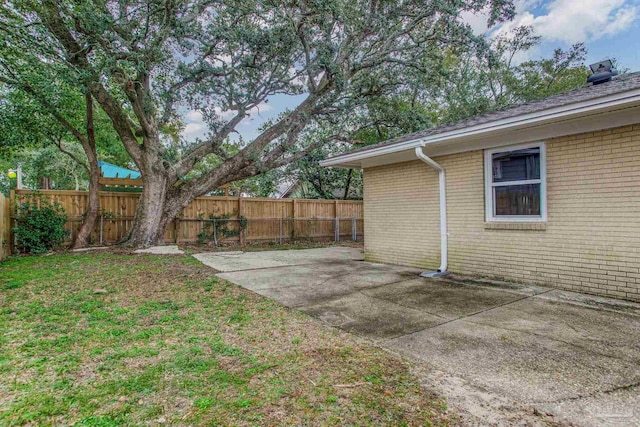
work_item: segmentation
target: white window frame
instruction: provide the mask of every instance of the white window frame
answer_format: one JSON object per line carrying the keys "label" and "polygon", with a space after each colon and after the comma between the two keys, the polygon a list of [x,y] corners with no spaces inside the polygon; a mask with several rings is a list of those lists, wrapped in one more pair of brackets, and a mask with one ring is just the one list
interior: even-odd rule
{"label": "white window frame", "polygon": [[[547,222],[547,196],[546,173],[546,144],[543,140],[539,142],[506,146],[485,150],[485,206],[486,222]],[[502,182],[500,183],[493,183],[493,154],[509,151],[513,151],[528,148],[539,148],[540,152],[540,179]],[[494,208],[494,188],[500,186],[524,185],[527,184],[540,184],[540,216],[534,216],[514,215],[508,216],[496,216]]]}

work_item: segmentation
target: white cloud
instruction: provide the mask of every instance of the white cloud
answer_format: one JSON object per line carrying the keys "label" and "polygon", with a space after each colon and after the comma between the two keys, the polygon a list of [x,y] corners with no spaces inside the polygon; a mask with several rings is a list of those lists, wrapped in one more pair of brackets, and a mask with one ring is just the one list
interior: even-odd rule
{"label": "white cloud", "polygon": [[468,12],[464,12],[460,14],[460,18],[464,23],[468,24],[476,35],[480,35],[486,33],[489,29],[487,24],[489,19],[488,13],[484,12],[476,13]]}
{"label": "white cloud", "polygon": [[256,114],[260,115],[261,114],[272,110],[273,108],[270,104],[264,103],[252,108],[247,113],[251,115]]}
{"label": "white cloud", "polygon": [[224,120],[228,120],[232,118],[235,114],[235,111],[230,110],[226,110],[224,111],[219,107],[214,107],[214,110],[216,114],[217,115]]}
{"label": "white cloud", "polygon": [[[542,37],[543,41],[550,42],[572,44],[578,42],[593,42],[601,38],[615,35],[631,27],[640,18],[640,0],[551,0],[547,2],[540,0],[515,0],[515,18],[511,21],[497,25],[492,28],[487,28],[487,23],[489,16],[488,10],[475,14],[466,12],[461,15],[461,20],[470,25],[475,34],[480,35],[485,34],[492,38],[498,35],[507,33],[516,27],[526,25],[532,26],[536,34]],[[520,63],[540,55],[540,47],[535,47],[526,52],[519,52],[514,59],[514,64]]]}
{"label": "white cloud", "polygon": [[496,33],[503,33],[517,26],[526,25],[533,26],[537,34],[542,36],[544,40],[571,43],[586,41],[593,41],[603,37],[613,35],[627,29],[638,17],[638,8],[634,1],[620,0],[554,0],[545,5],[545,14],[536,16],[529,10],[525,10],[518,14],[514,20],[496,29]]}
{"label": "white cloud", "polygon": [[[250,116],[256,115],[260,116],[263,112],[264,113],[273,109],[270,104],[263,103],[248,110],[247,113]],[[214,107],[214,110],[217,115],[224,120],[229,120],[237,114],[235,110],[223,110],[219,107]]]}
{"label": "white cloud", "polygon": [[203,117],[201,112],[196,110],[190,110],[184,115],[184,119],[189,123],[194,122],[201,122],[203,121]]}
{"label": "white cloud", "polygon": [[[497,25],[491,29],[487,28],[488,10],[476,14],[467,12],[461,14],[462,21],[470,25],[474,33],[495,35],[505,33],[518,26],[527,25],[533,26],[537,34],[541,36],[545,41],[571,43],[582,42],[592,42],[606,36],[612,36],[629,28],[640,17],[640,8],[638,0],[552,0],[543,4],[542,0],[515,0],[515,7],[516,16],[512,21]],[[543,13],[534,14],[541,5]]]}
{"label": "white cloud", "polygon": [[620,32],[629,28],[634,21],[638,18],[638,7],[629,5],[619,9],[614,20],[610,22],[607,28],[607,35],[616,33]]}
{"label": "white cloud", "polygon": [[202,136],[206,133],[207,127],[202,123],[187,123],[183,132],[183,137],[188,140],[192,140],[198,137]]}
{"label": "white cloud", "polygon": [[182,135],[186,140],[193,140],[197,138],[202,137],[206,134],[207,128],[206,124],[204,123],[202,113],[196,110],[190,110],[183,115],[184,119],[186,123]]}
{"label": "white cloud", "polygon": [[[462,21],[470,25],[474,33],[478,35],[484,34],[488,32],[509,24],[510,23],[499,24],[493,28],[488,28],[489,13],[489,9],[485,8],[484,10],[478,13],[466,12],[462,12],[461,17]],[[515,0],[514,3],[515,13],[516,17],[533,8],[539,6],[542,2],[542,0]]]}
{"label": "white cloud", "polygon": [[228,65],[232,64],[233,60],[233,58],[229,55],[220,55],[218,56],[210,56],[205,58],[205,62],[206,61],[212,65],[217,66],[221,66]]}

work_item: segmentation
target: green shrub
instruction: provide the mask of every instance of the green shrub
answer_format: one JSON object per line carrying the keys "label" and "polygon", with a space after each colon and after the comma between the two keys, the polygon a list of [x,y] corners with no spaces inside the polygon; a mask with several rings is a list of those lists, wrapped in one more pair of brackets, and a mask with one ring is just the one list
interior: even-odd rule
{"label": "green shrub", "polygon": [[16,222],[13,230],[19,250],[24,253],[39,254],[45,253],[49,251],[63,243],[68,234],[64,227],[67,220],[67,216],[62,206],[58,202],[51,203],[46,199],[41,199],[37,200],[34,198],[16,206]]}

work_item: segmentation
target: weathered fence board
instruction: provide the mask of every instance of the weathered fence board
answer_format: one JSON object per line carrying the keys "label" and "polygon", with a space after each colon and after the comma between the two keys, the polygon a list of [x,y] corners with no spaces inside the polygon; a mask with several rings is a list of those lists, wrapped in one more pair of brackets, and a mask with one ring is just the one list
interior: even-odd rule
{"label": "weathered fence board", "polygon": [[11,247],[11,238],[10,201],[0,192],[0,261],[10,255]]}
{"label": "weathered fence board", "polygon": [[[361,201],[219,197],[206,196],[195,199],[168,228],[164,237],[165,243],[176,242],[180,243],[195,242],[202,239],[202,231],[207,232],[205,238],[212,238],[213,230],[212,218],[216,219],[218,226],[227,229],[227,236],[215,236],[217,241],[242,241],[316,239],[351,239],[355,236],[362,240],[363,234],[363,207]],[[139,197],[138,193],[110,192],[100,192],[100,216],[92,235],[92,241],[96,244],[114,244],[123,239],[132,225]],[[43,197],[59,203],[68,215],[67,228],[74,237],[83,219],[88,196],[88,192],[74,191],[42,190],[35,192],[28,190],[16,190],[14,196],[17,204],[33,196],[39,199]],[[226,227],[221,226],[222,222],[228,223]],[[240,225],[242,221],[245,225],[244,230]]]}

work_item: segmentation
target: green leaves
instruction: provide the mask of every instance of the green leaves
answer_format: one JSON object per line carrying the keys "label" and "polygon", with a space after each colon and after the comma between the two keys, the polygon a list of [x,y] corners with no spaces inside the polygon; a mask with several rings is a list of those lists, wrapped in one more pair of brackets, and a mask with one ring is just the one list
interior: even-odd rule
{"label": "green leaves", "polygon": [[45,253],[60,245],[64,241],[68,234],[64,227],[67,217],[62,206],[55,202],[51,203],[44,199],[37,200],[33,199],[19,204],[17,207],[16,225],[13,232],[17,241],[17,245],[21,252],[32,254],[40,254]]}

